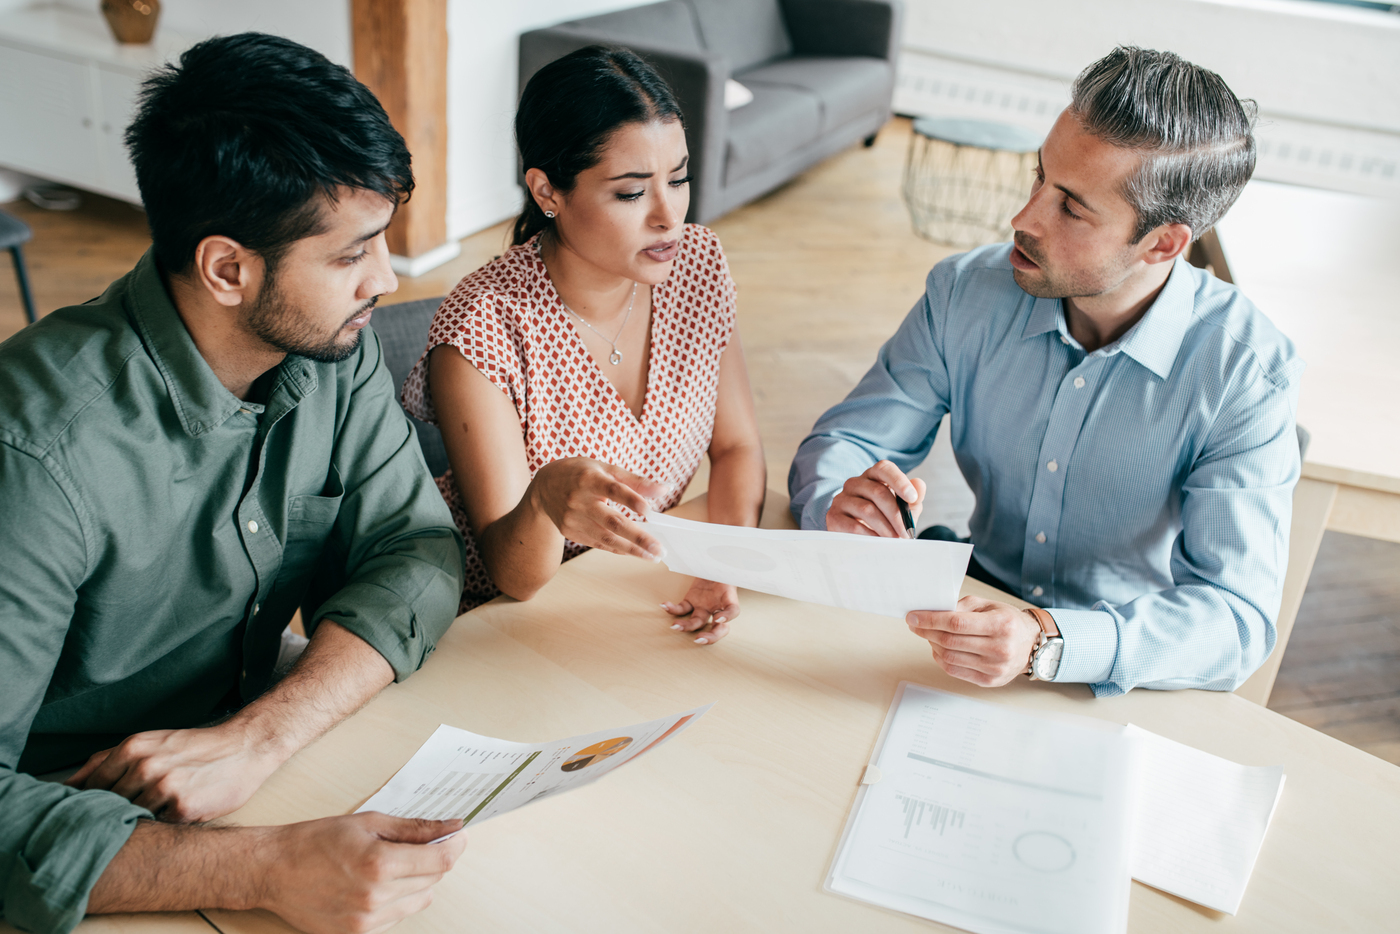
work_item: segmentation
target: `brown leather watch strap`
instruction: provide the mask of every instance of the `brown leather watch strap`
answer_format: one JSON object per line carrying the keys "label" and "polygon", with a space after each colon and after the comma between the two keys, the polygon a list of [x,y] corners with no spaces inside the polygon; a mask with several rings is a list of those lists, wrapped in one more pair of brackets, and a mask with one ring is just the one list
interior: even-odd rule
{"label": "brown leather watch strap", "polygon": [[1026,611],[1033,616],[1040,627],[1045,637],[1059,637],[1060,633],[1053,617],[1045,610],[1039,607],[1032,606],[1026,608]]}

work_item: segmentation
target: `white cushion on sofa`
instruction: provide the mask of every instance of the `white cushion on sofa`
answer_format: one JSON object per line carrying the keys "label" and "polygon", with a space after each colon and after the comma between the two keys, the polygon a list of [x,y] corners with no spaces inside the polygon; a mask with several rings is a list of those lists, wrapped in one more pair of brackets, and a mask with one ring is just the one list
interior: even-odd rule
{"label": "white cushion on sofa", "polygon": [[742,84],[732,78],[725,81],[724,104],[727,111],[732,111],[742,107],[752,102],[754,98],[753,92]]}

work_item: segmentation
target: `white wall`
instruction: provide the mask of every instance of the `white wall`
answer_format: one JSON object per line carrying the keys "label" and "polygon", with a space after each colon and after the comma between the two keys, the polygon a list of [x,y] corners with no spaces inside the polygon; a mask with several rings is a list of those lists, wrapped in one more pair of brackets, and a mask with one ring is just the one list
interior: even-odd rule
{"label": "white wall", "polygon": [[1376,194],[1400,194],[1400,27],[1400,15],[1297,0],[991,0],[909,0],[895,109],[908,113],[980,116],[1015,123],[1044,132],[1068,100],[1068,85],[1078,71],[1120,43],[1169,50],[1221,74],[1239,96],[1256,98],[1261,109],[1259,177]]}
{"label": "white wall", "polygon": [[[1068,99],[1068,84],[1083,67],[1121,43],[1168,49],[1220,73],[1240,96],[1256,98],[1261,107],[1259,177],[1376,194],[1400,194],[1400,50],[1400,16],[1299,0],[906,0],[906,26],[895,109],[908,113],[953,113],[1002,119],[1045,132]],[[637,0],[449,0],[449,237],[460,237],[493,224],[519,210],[512,122],[516,98],[518,35],[525,30],[644,2]]]}
{"label": "white wall", "polygon": [[448,237],[456,239],[491,225],[518,212],[522,192],[517,184],[513,122],[518,91],[518,38],[522,32],[568,20],[636,5],[645,0],[449,0],[448,15],[450,58],[448,74],[449,180]]}
{"label": "white wall", "polygon": [[349,0],[163,0],[162,24],[178,32],[197,37],[252,31],[266,32],[286,37],[319,51],[332,61],[347,67],[352,67],[352,48]]}
{"label": "white wall", "polygon": [[[196,39],[247,31],[258,31],[285,36],[317,50],[339,64],[351,67],[351,32],[348,0],[163,0],[160,26]],[[58,0],[52,4],[91,13],[98,9],[99,0]],[[34,0],[0,0],[0,12],[38,5]]]}

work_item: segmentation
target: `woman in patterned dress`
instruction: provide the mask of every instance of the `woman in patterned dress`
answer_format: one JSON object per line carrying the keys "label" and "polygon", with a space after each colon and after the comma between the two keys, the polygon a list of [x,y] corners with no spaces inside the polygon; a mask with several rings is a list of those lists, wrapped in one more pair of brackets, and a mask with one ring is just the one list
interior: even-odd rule
{"label": "woman in patterned dress", "polygon": [[[717,523],[756,526],[765,490],[765,468],[743,355],[735,325],[735,288],[716,235],[704,227],[683,223],[689,202],[688,154],[680,111],[669,88],[649,65],[628,51],[591,47],[547,65],[530,80],[522,96],[515,124],[529,194],[509,251],[462,280],[435,314],[426,351],[404,384],[403,397],[409,412],[441,428],[452,469],[437,480],[468,545],[463,611],[501,593],[527,600],[555,574],[561,562],[591,547],[657,561],[663,550],[635,517],[676,505],[705,455],[710,456],[709,520]],[[739,609],[734,587],[696,579],[678,602],[664,604],[671,626],[708,645],[723,637]]]}

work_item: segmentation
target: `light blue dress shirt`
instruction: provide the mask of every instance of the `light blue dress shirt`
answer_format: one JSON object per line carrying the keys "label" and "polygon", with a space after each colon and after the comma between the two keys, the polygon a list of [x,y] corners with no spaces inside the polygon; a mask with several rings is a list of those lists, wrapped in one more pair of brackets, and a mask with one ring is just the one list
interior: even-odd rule
{"label": "light blue dress shirt", "polygon": [[1115,696],[1136,687],[1233,690],[1258,668],[1273,648],[1288,550],[1292,492],[1301,471],[1294,416],[1302,364],[1290,342],[1236,289],[1179,259],[1150,310],[1119,340],[1089,354],[1068,332],[1060,299],[1034,299],[1014,282],[1009,243],[948,258],[929,273],[924,294],[850,396],[822,416],[797,453],[788,478],[794,516],[805,529],[824,529],[828,508],[846,480],[886,458],[907,472],[925,459],[946,412],[956,461],[977,499],[970,526],[977,561],[1029,601],[1050,610],[1065,639],[1057,681],[1089,683],[1097,696]]}

